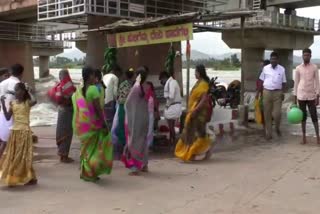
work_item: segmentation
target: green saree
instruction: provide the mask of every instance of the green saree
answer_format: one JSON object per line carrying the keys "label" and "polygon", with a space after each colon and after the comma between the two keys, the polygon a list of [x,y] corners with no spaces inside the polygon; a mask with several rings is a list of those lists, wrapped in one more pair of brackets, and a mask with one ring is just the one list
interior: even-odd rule
{"label": "green saree", "polygon": [[103,118],[99,118],[94,107],[93,102],[96,99],[100,99],[100,94],[96,86],[89,86],[86,92],[85,98],[82,93],[82,87],[79,87],[73,96],[72,99],[74,111],[73,124],[74,132],[79,138],[81,142],[81,153],[80,157],[81,167],[81,173],[80,177],[87,181],[95,181],[99,179],[98,176],[104,174],[110,174],[112,169],[113,151],[110,132],[105,128],[103,128]]}

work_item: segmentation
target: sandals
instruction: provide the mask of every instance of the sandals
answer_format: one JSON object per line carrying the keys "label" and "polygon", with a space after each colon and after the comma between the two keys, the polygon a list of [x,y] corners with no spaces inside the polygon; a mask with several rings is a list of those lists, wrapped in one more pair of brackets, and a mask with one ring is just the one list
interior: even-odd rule
{"label": "sandals", "polygon": [[87,177],[80,175],[80,179],[81,179],[87,182],[91,182],[95,183],[100,180],[100,178],[98,177],[91,178],[93,177]]}
{"label": "sandals", "polygon": [[37,179],[34,179],[30,180],[27,184],[26,182],[25,186],[30,186],[37,185],[38,181]]}
{"label": "sandals", "polygon": [[149,169],[147,165],[145,166],[141,169],[141,172],[145,172],[145,173],[149,172]]}

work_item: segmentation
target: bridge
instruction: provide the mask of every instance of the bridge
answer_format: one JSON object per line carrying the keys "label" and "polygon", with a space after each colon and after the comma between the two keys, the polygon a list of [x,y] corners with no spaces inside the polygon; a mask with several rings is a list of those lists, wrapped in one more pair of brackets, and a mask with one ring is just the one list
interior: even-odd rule
{"label": "bridge", "polygon": [[[158,17],[180,13],[199,11],[217,11],[247,9],[257,11],[257,15],[246,20],[246,34],[244,54],[244,69],[251,72],[245,72],[246,90],[254,90],[254,83],[258,70],[259,61],[263,58],[263,53],[266,49],[280,51],[282,58],[282,64],[291,72],[292,66],[293,50],[300,49],[310,46],[313,42],[314,36],[319,34],[319,21],[305,17],[297,17],[295,9],[320,5],[320,0],[175,0],[78,0],[1,0],[0,7],[0,66],[6,66],[18,62],[22,63],[30,73],[26,76],[26,81],[33,82],[33,73],[32,56],[40,56],[40,76],[45,76],[47,72],[49,56],[55,55],[62,52],[66,48],[70,48],[70,42],[76,42],[76,46],[87,54],[86,63],[95,67],[101,67],[103,63],[103,53],[108,44],[105,35],[94,32],[84,35],[82,31],[99,27],[123,18],[130,19],[140,19],[148,17]],[[155,56],[153,61],[146,62],[151,69],[158,73],[159,65],[159,60],[164,60],[170,44],[161,44],[152,46],[136,47],[134,51],[140,53],[133,57],[130,48],[119,49],[119,54],[125,67],[136,62],[143,62],[146,56]],[[196,32],[210,31],[215,32],[222,32],[222,37],[225,43],[231,48],[240,48],[240,20],[230,20],[229,21],[217,22],[195,23]],[[181,60],[177,60],[176,65],[177,71],[181,71]],[[176,49],[181,51],[181,43],[173,43]],[[286,9],[284,13],[280,13],[280,8]],[[289,81],[292,75],[288,72]]]}

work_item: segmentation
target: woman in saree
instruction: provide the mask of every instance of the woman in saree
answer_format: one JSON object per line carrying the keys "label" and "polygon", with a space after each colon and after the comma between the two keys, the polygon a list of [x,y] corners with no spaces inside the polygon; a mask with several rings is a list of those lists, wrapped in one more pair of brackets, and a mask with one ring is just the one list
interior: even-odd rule
{"label": "woman in saree", "polygon": [[59,72],[59,77],[60,81],[57,87],[60,87],[60,96],[58,104],[58,115],[56,131],[56,141],[58,149],[58,154],[60,157],[60,162],[65,163],[70,163],[74,161],[69,156],[70,148],[73,136],[72,127],[73,108],[72,105],[71,98],[76,88],[75,88],[70,76],[69,71],[64,69]]}
{"label": "woman in saree", "polygon": [[136,82],[132,88],[128,96],[125,104],[126,118],[125,130],[126,132],[126,144],[122,158],[122,161],[125,165],[127,169],[128,167],[131,171],[128,175],[139,175],[140,171],[148,172],[148,151],[147,132],[149,125],[148,102],[146,94],[146,91],[148,87],[146,83],[148,69],[144,67],[140,67],[136,72],[137,76]]}
{"label": "woman in saree", "polygon": [[188,112],[186,116],[185,122],[185,126],[182,133],[181,137],[178,142],[176,146],[175,153],[176,157],[184,161],[200,160],[202,159],[209,158],[212,145],[212,143],[210,139],[206,133],[206,124],[208,121],[208,117],[211,117],[210,112],[210,100],[208,95],[209,85],[209,78],[206,73],[205,67],[202,65],[197,65],[196,68],[196,73],[195,73],[197,81],[190,94],[188,105]]}
{"label": "woman in saree", "polygon": [[107,125],[105,121],[100,100],[101,95],[96,85],[96,79],[95,70],[89,67],[85,67],[82,71],[82,75],[84,83],[83,86],[79,87],[73,96],[72,99],[74,111],[73,126],[75,134],[80,138],[81,144],[81,154],[80,156],[81,172],[80,178],[86,181],[90,181],[94,182],[98,180],[100,175],[105,174],[110,174],[112,169],[113,151],[110,134],[107,128]]}
{"label": "woman in saree", "polygon": [[125,128],[125,103],[128,96],[133,85],[134,81],[135,74],[134,70],[131,68],[125,72],[125,79],[122,83],[121,81],[118,92],[117,104],[118,103],[115,116],[113,122],[111,131],[112,135],[112,142],[114,146],[114,159],[116,160],[120,160],[123,153],[124,146],[126,145]]}

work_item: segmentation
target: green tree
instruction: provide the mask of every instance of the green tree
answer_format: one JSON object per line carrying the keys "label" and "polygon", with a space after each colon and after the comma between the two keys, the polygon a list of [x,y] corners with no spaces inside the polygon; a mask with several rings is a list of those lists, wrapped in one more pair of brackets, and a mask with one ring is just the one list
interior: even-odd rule
{"label": "green tree", "polygon": [[233,54],[232,56],[231,54],[231,64],[236,67],[240,67],[241,65],[240,61],[237,56],[237,54]]}

